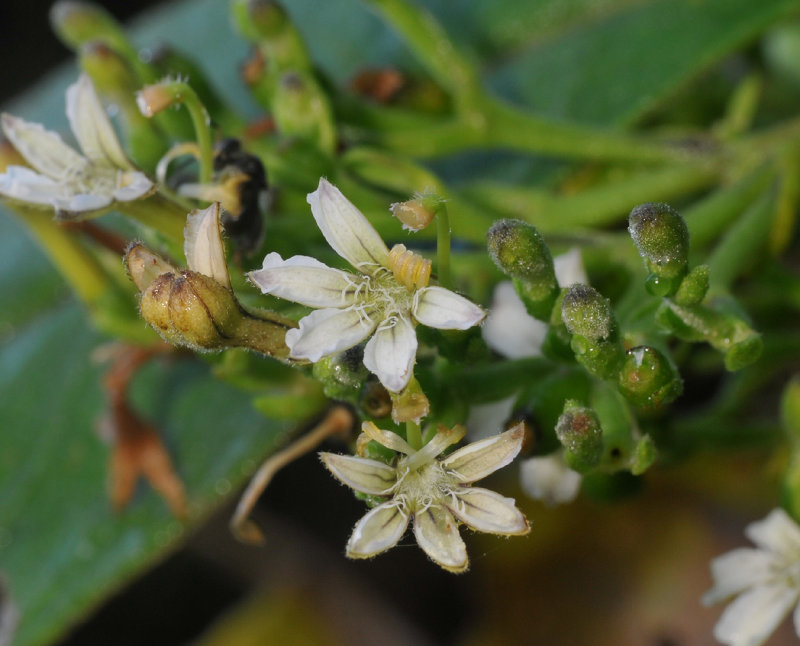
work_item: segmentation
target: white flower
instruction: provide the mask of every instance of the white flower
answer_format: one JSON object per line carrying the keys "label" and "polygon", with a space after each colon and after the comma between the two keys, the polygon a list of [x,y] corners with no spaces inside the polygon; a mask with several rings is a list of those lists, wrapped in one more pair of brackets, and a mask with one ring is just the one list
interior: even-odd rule
{"label": "white flower", "polygon": [[579,493],[582,479],[581,475],[568,467],[560,452],[544,456],[537,456],[523,461],[520,466],[520,478],[522,488],[531,498],[542,501],[549,506],[554,506],[573,501]]}
{"label": "white flower", "polygon": [[438,286],[428,287],[424,278],[411,285],[399,281],[391,268],[407,277],[409,265],[397,267],[397,250],[406,251],[400,244],[390,252],[378,234],[359,210],[345,198],[339,190],[323,178],[316,191],[308,195],[313,217],[330,246],[357,270],[358,274],[331,268],[309,256],[294,256],[284,261],[278,253],[267,254],[262,269],[251,272],[248,277],[264,292],[318,309],[299,321],[299,328],[286,333],[286,342],[293,358],[316,362],[322,357],[342,352],[371,336],[364,349],[364,364],[392,392],[401,392],[411,378],[417,348],[416,323],[442,329],[466,329],[480,322],[485,314],[481,308],[456,293]]}
{"label": "white flower", "polygon": [[62,217],[86,216],[111,207],[115,201],[131,201],[146,196],[154,189],[154,184],[132,164],[125,154],[108,117],[88,76],[84,75],[66,91],[66,112],[72,130],[81,148],[81,154],[63,142],[59,135],[36,123],[32,123],[5,113],[2,114],[2,128],[6,136],[33,169],[21,166],[10,165],[0,177],[0,195],[32,206],[51,207]]}
{"label": "white flower", "polygon": [[733,646],[757,646],[763,643],[793,608],[795,631],[800,638],[800,528],[782,509],[775,509],[763,520],[748,525],[744,532],[758,548],[739,548],[714,559],[710,564],[715,586],[704,595],[702,603],[709,605],[738,594],[723,613],[714,630],[714,635],[719,642]]}
{"label": "white flower", "polygon": [[404,534],[412,517],[414,535],[419,545],[434,562],[451,572],[463,572],[469,567],[466,547],[458,532],[458,520],[478,531],[508,536],[527,534],[531,528],[524,516],[516,507],[513,499],[504,497],[490,490],[468,486],[513,461],[521,447],[524,433],[521,426],[496,436],[467,445],[441,460],[437,457],[449,446],[459,441],[464,435],[464,428],[441,429],[423,449],[415,452],[399,435],[378,429],[373,423],[367,422],[361,427],[370,438],[402,454],[394,466],[361,457],[322,453],[322,460],[330,471],[345,484],[362,493],[375,496],[391,496],[388,500],[369,511],[356,525],[347,545],[347,555],[351,558],[369,558],[394,546]]}

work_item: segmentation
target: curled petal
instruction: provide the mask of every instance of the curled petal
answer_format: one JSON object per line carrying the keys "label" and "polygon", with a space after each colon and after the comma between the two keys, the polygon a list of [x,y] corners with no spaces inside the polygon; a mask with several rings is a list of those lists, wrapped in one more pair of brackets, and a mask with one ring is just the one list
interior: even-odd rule
{"label": "curled petal", "polygon": [[451,291],[441,287],[435,286],[424,288],[415,292],[412,313],[415,319],[424,325],[440,329],[455,329],[464,330],[477,324],[486,316],[484,310],[467,299]]}
{"label": "curled petal", "polygon": [[456,425],[451,428],[440,427],[440,429],[433,438],[419,450],[414,453],[410,457],[405,463],[408,468],[415,469],[425,464],[430,462],[441,454],[448,447],[461,441],[466,433],[466,428],[462,425]]}
{"label": "curled petal", "polygon": [[407,455],[411,455],[415,453],[414,449],[402,438],[395,433],[380,429],[372,421],[362,423],[362,430],[369,438],[390,449]]}
{"label": "curled petal", "polygon": [[452,504],[447,504],[450,511],[460,520],[477,531],[502,535],[521,535],[526,534],[530,531],[530,527],[525,517],[515,505],[514,499],[505,497],[495,492],[483,488],[463,487],[453,491]]}
{"label": "curled petal", "polygon": [[761,550],[749,548],[739,548],[716,558],[711,561],[711,571],[715,586],[703,596],[703,604],[710,605],[739,593],[767,579],[775,562],[774,557],[768,553]]}
{"label": "curled petal", "polygon": [[436,506],[431,506],[426,509],[415,514],[414,523],[414,534],[419,545],[431,559],[446,570],[456,573],[465,571],[468,567],[468,558],[465,545],[459,534],[457,524],[453,516],[447,509]]}
{"label": "curled petal", "polygon": [[731,646],[759,646],[768,638],[798,600],[798,590],[782,585],[761,585],[741,594],[726,608],[714,629],[714,635],[718,641]]}
{"label": "curled petal", "polygon": [[400,539],[405,532],[409,521],[409,516],[405,507],[394,502],[387,502],[376,507],[362,517],[356,525],[348,542],[346,552],[349,558],[369,558],[394,546]]}
{"label": "curled petal", "polygon": [[363,361],[368,370],[375,374],[386,389],[392,392],[400,392],[408,383],[412,374],[412,369],[416,358],[417,340],[413,325],[405,317],[394,317],[381,324],[374,336],[370,339],[365,348]]}
{"label": "curled petal", "polygon": [[251,281],[264,293],[270,294],[311,307],[346,307],[355,303],[356,297],[365,286],[366,278],[328,267],[314,258],[306,256],[294,256],[284,261],[279,254],[272,252],[265,257],[262,269],[253,271],[248,274]]}
{"label": "curled petal", "polygon": [[329,308],[316,310],[299,321],[299,328],[290,330],[286,334],[285,341],[290,350],[290,356],[296,359],[307,359],[314,363],[321,358],[347,349],[361,342],[375,329],[376,323],[354,308],[342,310]]}
{"label": "curled petal", "polygon": [[777,554],[795,554],[800,552],[800,528],[784,510],[775,508],[765,519],[749,524],[745,530],[745,534],[759,547]]}
{"label": "curled petal", "polygon": [[362,213],[334,186],[323,177],[319,182],[318,189],[307,196],[307,200],[311,208],[313,216],[325,239],[335,252],[350,263],[353,267],[366,274],[373,274],[380,268],[385,266],[388,258],[388,250],[382,239]]}
{"label": "curled petal", "polygon": [[18,151],[26,160],[29,164],[39,172],[55,180],[65,180],[84,170],[89,164],[88,160],[62,141],[59,135],[46,129],[41,124],[28,122],[20,118],[4,113],[1,120],[4,133]]}
{"label": "curled petal", "polygon": [[448,456],[441,463],[444,468],[452,472],[458,483],[470,483],[481,479],[510,463],[520,451],[524,437],[524,427],[520,424],[510,430],[486,439],[471,443]]}
{"label": "curled petal", "polygon": [[227,288],[231,287],[225,256],[221,233],[220,212],[220,204],[215,202],[207,208],[193,210],[187,217],[184,232],[184,251],[189,269],[212,278]]}
{"label": "curled petal", "polygon": [[137,171],[131,171],[120,173],[121,186],[113,191],[113,196],[115,200],[123,202],[136,200],[146,196],[150,193],[155,191],[155,185],[144,173]]}
{"label": "curled petal", "polygon": [[0,174],[0,194],[8,198],[25,202],[31,204],[38,204],[44,207],[65,207],[69,204],[70,196],[58,182],[23,166],[9,165],[4,173]]}
{"label": "curled petal", "polygon": [[379,461],[353,456],[342,455],[330,453],[321,453],[320,456],[323,462],[333,475],[346,485],[353,489],[362,493],[374,495],[387,495],[395,484],[397,479],[397,473],[395,469]]}
{"label": "curled petal", "polygon": [[82,74],[77,82],[68,88],[66,94],[66,113],[72,130],[83,152],[92,162],[127,170],[133,170],[133,166],[125,154],[108,116],[100,101],[88,75]]}

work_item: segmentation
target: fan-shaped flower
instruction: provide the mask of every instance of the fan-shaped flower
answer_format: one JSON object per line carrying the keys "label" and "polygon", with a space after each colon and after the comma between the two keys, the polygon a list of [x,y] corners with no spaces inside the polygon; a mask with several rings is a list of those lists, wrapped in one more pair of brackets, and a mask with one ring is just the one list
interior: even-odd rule
{"label": "fan-shaped flower", "polygon": [[36,123],[32,123],[6,113],[2,114],[2,128],[6,136],[32,168],[10,165],[0,177],[0,195],[36,207],[52,207],[60,217],[70,218],[85,217],[110,208],[115,201],[131,201],[144,197],[154,189],[154,184],[128,159],[88,76],[84,74],[66,91],[66,115],[83,154],[64,143],[59,135]]}
{"label": "fan-shaped flower", "polygon": [[467,445],[442,459],[437,458],[447,447],[459,441],[464,435],[463,427],[458,426],[451,430],[443,428],[423,447],[417,452],[396,434],[378,429],[372,422],[365,422],[361,428],[370,438],[402,454],[393,466],[371,459],[327,453],[320,454],[324,464],[342,482],[359,492],[375,496],[387,496],[388,500],[370,510],[356,525],[347,546],[347,555],[352,558],[369,558],[394,546],[404,534],[412,517],[414,535],[419,545],[433,561],[449,571],[462,572],[469,566],[466,547],[457,529],[459,521],[478,531],[502,535],[524,535],[530,531],[529,524],[512,499],[504,497],[490,490],[468,486],[513,461],[521,447],[524,434],[521,426],[492,437]]}
{"label": "fan-shaped flower", "polygon": [[718,557],[710,563],[715,586],[704,595],[703,602],[708,605],[737,595],[733,602],[727,607],[715,627],[714,636],[722,643],[732,646],[759,646],[768,638],[787,614],[794,608],[795,631],[800,638],[800,528],[782,509],[775,509],[763,520],[748,525],[745,532],[758,548],[739,548]]}
{"label": "fan-shaped flower", "polygon": [[[364,363],[391,392],[399,392],[407,385],[411,377],[417,349],[415,326],[419,323],[441,329],[466,329],[480,322],[485,314],[481,308],[456,293],[438,286],[427,286],[427,279],[419,275],[410,276],[405,267],[398,267],[394,261],[405,248],[398,244],[391,253],[379,235],[364,216],[338,189],[323,178],[316,191],[307,196],[315,221],[333,250],[358,270],[358,274],[331,268],[309,256],[294,256],[285,260],[277,253],[267,254],[262,269],[251,272],[248,277],[264,292],[318,309],[299,321],[299,329],[287,332],[286,341],[293,358],[315,362],[323,357],[341,352],[370,337],[364,352]],[[404,283],[397,278],[397,271],[403,271]]]}

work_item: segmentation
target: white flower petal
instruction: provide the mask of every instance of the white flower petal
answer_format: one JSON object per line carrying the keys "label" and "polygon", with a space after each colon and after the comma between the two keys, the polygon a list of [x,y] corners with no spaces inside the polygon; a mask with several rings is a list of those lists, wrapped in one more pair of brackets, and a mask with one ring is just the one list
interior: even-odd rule
{"label": "white flower petal", "polygon": [[714,635],[718,641],[731,646],[759,646],[768,638],[798,600],[798,591],[782,585],[764,585],[752,589],[738,596],[724,611],[714,630]]}
{"label": "white flower petal", "polygon": [[393,502],[388,502],[374,508],[358,521],[347,544],[347,556],[351,558],[369,558],[394,546],[400,539],[405,532],[409,519],[409,515],[403,506]]}
{"label": "white flower petal", "polygon": [[380,325],[374,336],[370,339],[365,347],[363,363],[376,376],[386,389],[392,392],[399,392],[407,385],[411,377],[417,349],[417,339],[413,325],[403,317],[393,317]]}
{"label": "white flower petal", "polygon": [[369,421],[362,423],[362,431],[372,440],[394,451],[408,455],[414,454],[415,450],[400,436],[393,432],[380,429],[373,422]]}
{"label": "white flower petal", "polygon": [[53,204],[57,211],[57,219],[64,220],[78,219],[85,218],[111,206],[113,202],[112,197],[107,195],[89,194],[78,194],[70,196],[68,199],[59,201]]}
{"label": "white flower petal", "polygon": [[778,554],[800,555],[800,528],[790,516],[783,510],[779,508],[772,511],[765,519],[749,524],[745,530],[746,536],[761,548]]}
{"label": "white flower petal", "polygon": [[7,137],[29,164],[39,172],[55,180],[65,180],[84,170],[89,165],[89,161],[69,146],[65,144],[59,135],[46,129],[41,124],[29,122],[5,113],[2,116],[2,128]]}
{"label": "white flower petal", "polygon": [[222,239],[220,216],[220,204],[215,202],[206,209],[196,209],[188,214],[184,230],[184,251],[189,269],[209,277],[226,287],[231,288]]}
{"label": "white flower petal", "polygon": [[505,497],[495,492],[482,488],[464,487],[454,490],[453,504],[447,504],[450,511],[460,520],[477,531],[502,535],[520,535],[527,534],[530,530],[528,523],[521,511],[516,507],[514,499]]}
{"label": "white flower petal", "polygon": [[415,319],[424,325],[440,329],[453,329],[464,330],[477,324],[486,316],[484,310],[467,299],[451,291],[441,287],[434,286],[417,290],[414,295],[412,313]]}
{"label": "white flower petal", "polygon": [[464,572],[468,567],[468,558],[465,545],[459,534],[457,524],[451,513],[442,507],[432,506],[415,514],[414,523],[414,534],[419,545],[433,561],[445,569],[452,572]]}
{"label": "white flower petal", "polygon": [[771,568],[775,563],[775,558],[770,554],[762,550],[747,548],[739,548],[716,558],[711,561],[711,571],[715,586],[703,596],[703,604],[710,605],[739,593],[767,579],[770,575]]}
{"label": "white flower petal", "polygon": [[577,283],[589,284],[589,280],[583,265],[581,253],[579,247],[573,247],[568,251],[559,255],[554,258],[554,269],[556,278],[560,287],[565,287]]}
{"label": "white flower petal", "polygon": [[299,321],[299,328],[290,330],[286,334],[285,341],[290,350],[290,356],[296,359],[307,359],[313,363],[321,358],[347,349],[359,343],[372,333],[377,323],[366,318],[355,309],[330,309],[316,310]]}
{"label": "white flower petal", "polygon": [[53,207],[59,204],[67,205],[70,197],[59,183],[52,179],[36,172],[27,167],[11,165],[6,168],[4,173],[0,174],[0,194],[11,199],[49,207]]}
{"label": "white flower petal", "polygon": [[359,492],[374,495],[384,495],[388,494],[397,481],[397,473],[395,469],[379,461],[353,456],[342,455],[330,453],[320,453],[320,458],[333,475],[346,485]]}
{"label": "white flower petal", "polygon": [[567,467],[560,455],[554,454],[550,456],[531,458],[522,462],[520,467],[521,485],[524,491],[532,498],[539,500],[550,506],[570,502],[575,499],[580,489],[581,475]]}
{"label": "white flower petal", "polygon": [[353,304],[368,278],[328,267],[314,258],[306,256],[294,256],[284,261],[279,254],[272,252],[265,257],[262,268],[251,272],[247,275],[253,283],[261,289],[262,293],[270,294],[311,307],[346,307]]}
{"label": "white flower petal", "polygon": [[442,466],[454,475],[457,482],[466,483],[477,481],[508,464],[513,460],[520,451],[524,437],[524,427],[520,424],[510,430],[490,438],[471,443],[448,456],[441,462]]}
{"label": "white flower petal", "polygon": [[119,174],[122,180],[122,185],[113,191],[113,196],[115,200],[123,202],[136,200],[146,196],[146,195],[155,190],[155,185],[144,173],[137,171],[130,171]]}
{"label": "white flower petal", "polygon": [[442,453],[448,447],[461,441],[466,433],[466,428],[462,425],[457,425],[450,429],[440,429],[430,441],[412,455],[404,462],[404,466],[414,470],[430,462]]}
{"label": "white flower petal", "polygon": [[388,258],[388,250],[382,239],[362,213],[334,186],[321,177],[317,190],[306,196],[314,218],[325,239],[335,252],[350,263],[353,267],[366,274],[372,274],[380,268],[385,266]]}
{"label": "white flower petal", "polygon": [[77,82],[68,88],[66,94],[66,112],[72,130],[83,152],[92,162],[127,170],[133,170],[133,166],[125,154],[109,118],[98,97],[94,87],[88,75],[82,74]]}
{"label": "white flower petal", "polygon": [[495,287],[492,303],[486,320],[481,329],[482,336],[489,347],[503,356],[514,359],[541,355],[541,347],[548,329],[547,324],[530,316],[515,290],[511,281],[503,281]]}

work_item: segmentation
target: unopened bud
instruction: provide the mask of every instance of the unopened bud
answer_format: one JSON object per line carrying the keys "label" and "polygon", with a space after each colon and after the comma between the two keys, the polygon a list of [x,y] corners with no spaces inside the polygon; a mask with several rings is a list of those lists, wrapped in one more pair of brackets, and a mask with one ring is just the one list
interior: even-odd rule
{"label": "unopened bud", "polygon": [[515,287],[531,315],[541,320],[547,320],[551,314],[553,306],[559,294],[559,287],[555,274],[552,256],[544,240],[535,227],[519,220],[505,219],[496,222],[490,229],[487,235],[488,248],[491,256],[498,268],[514,280]]}
{"label": "unopened bud", "polygon": [[161,112],[174,104],[176,100],[175,94],[162,83],[145,86],[136,95],[136,100],[138,108],[143,115],[149,118]]}
{"label": "unopened bud", "polygon": [[287,22],[287,16],[285,10],[277,3],[272,0],[235,0],[232,7],[233,15],[237,25],[244,36],[250,40],[255,40],[261,37],[267,37],[276,35],[284,28]]}
{"label": "unopened bud", "polygon": [[419,423],[423,417],[427,416],[430,411],[430,404],[419,383],[413,376],[407,386],[401,391],[397,393],[390,392],[392,403],[392,419],[395,423],[410,422]]}
{"label": "unopened bud", "polygon": [[340,353],[324,357],[313,365],[313,375],[323,386],[325,395],[333,399],[355,402],[360,394],[361,388],[369,373],[363,363],[363,347],[356,346]]}
{"label": "unopened bud", "polygon": [[418,196],[410,200],[403,202],[393,203],[390,207],[392,214],[403,224],[403,229],[413,231],[419,231],[427,227],[434,219],[436,215],[436,209],[431,207],[431,202],[422,196]]}
{"label": "unopened bud", "polygon": [[562,302],[562,319],[569,332],[574,335],[580,335],[591,340],[604,340],[609,338],[616,329],[616,325],[613,312],[609,301],[593,288],[587,285],[578,283],[568,288]]}
{"label": "unopened bud", "polygon": [[565,449],[564,458],[568,465],[573,469],[579,472],[586,472],[599,463],[603,453],[602,428],[595,412],[590,408],[581,406],[575,400],[566,400],[562,414],[559,418],[555,428],[556,435]]}
{"label": "unopened bud", "polygon": [[629,216],[629,231],[640,254],[644,259],[651,274],[647,283],[648,292],[658,296],[670,296],[676,292],[687,269],[689,246],[689,234],[687,225],[681,216],[667,204],[659,203],[648,203],[635,207]]}
{"label": "unopened bud", "polygon": [[183,271],[177,274],[173,273],[160,274],[143,292],[140,305],[141,315],[165,340],[176,345],[188,346],[197,350],[210,350],[225,347],[235,336],[243,315],[231,291],[205,275],[190,271]]}
{"label": "unopened bud", "polygon": [[124,259],[124,263],[130,278],[140,292],[146,290],[155,279],[162,274],[179,272],[171,264],[139,243],[133,243],[127,250]]}
{"label": "unopened bud", "polygon": [[90,41],[102,41],[118,49],[121,42],[128,48],[127,41],[119,25],[111,14],[97,4],[87,2],[67,1],[61,1],[54,4],[50,11],[50,21],[55,34],[68,46],[75,49]]}
{"label": "unopened bud", "polygon": [[746,337],[732,345],[725,354],[724,359],[724,363],[727,370],[732,371],[737,371],[755,362],[761,356],[763,349],[763,341],[761,335],[755,331],[751,331]]}
{"label": "unopened bud", "polygon": [[689,272],[683,279],[674,297],[675,302],[683,306],[691,306],[700,304],[707,294],[709,285],[709,265],[698,265]]}
{"label": "unopened bud", "polygon": [[660,351],[648,346],[637,346],[627,351],[619,372],[618,381],[619,389],[625,397],[639,406],[652,407],[659,407],[671,402],[681,394],[683,386],[678,373],[669,361]]}

